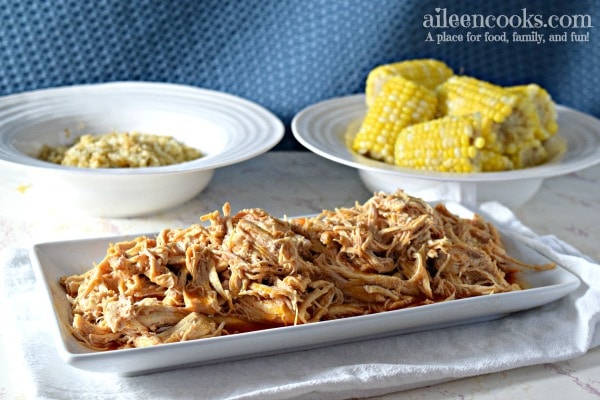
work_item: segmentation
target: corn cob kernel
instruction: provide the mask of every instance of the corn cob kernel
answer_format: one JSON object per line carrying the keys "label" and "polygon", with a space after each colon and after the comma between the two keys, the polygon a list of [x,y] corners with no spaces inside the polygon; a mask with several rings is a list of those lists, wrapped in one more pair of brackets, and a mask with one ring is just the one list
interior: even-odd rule
{"label": "corn cob kernel", "polygon": [[505,121],[511,114],[517,101],[517,96],[510,94],[500,87],[474,78],[463,76],[453,76],[438,88],[439,110],[439,115],[467,115],[476,112],[482,116],[482,134],[486,142],[486,149],[501,153],[502,149],[497,136],[497,129],[493,129],[494,125]]}
{"label": "corn cob kernel", "polygon": [[555,105],[549,93],[537,84],[529,84],[527,85],[520,85],[506,88],[511,92],[528,99],[534,106],[536,113],[536,117],[540,125],[535,134],[535,138],[539,140],[546,140],[558,132],[557,113]]}
{"label": "corn cob kernel", "polygon": [[365,90],[367,107],[371,107],[384,84],[389,78],[396,76],[400,76],[424,86],[430,90],[434,89],[448,78],[453,75],[452,69],[443,62],[432,59],[417,59],[388,64],[381,65],[373,69],[367,77]]}
{"label": "corn cob kernel", "polygon": [[395,164],[402,167],[444,172],[456,172],[463,173],[480,171],[480,148],[484,147],[483,139],[480,134],[480,118],[476,115],[467,115],[463,116],[448,116],[412,125],[402,130],[397,137],[395,144]]}
{"label": "corn cob kernel", "polygon": [[353,141],[353,150],[366,156],[392,164],[394,160],[394,143],[399,132],[404,128],[412,124],[428,120],[434,117],[437,107],[437,99],[435,94],[425,87],[398,76],[389,79],[384,85],[373,106],[369,108],[360,128]]}
{"label": "corn cob kernel", "polygon": [[512,160],[508,156],[492,151],[483,149],[480,153],[481,171],[484,172],[495,172],[509,170],[514,169],[514,165]]}
{"label": "corn cob kernel", "polygon": [[497,127],[500,133],[497,133],[501,139],[502,145],[506,154],[517,154],[521,149],[529,147],[534,142],[538,142],[535,138],[537,132],[541,131],[541,126],[533,103],[527,98],[523,96],[519,96],[513,113],[501,124]]}
{"label": "corn cob kernel", "polygon": [[475,78],[464,76],[453,76],[440,86],[438,92],[441,115],[463,115],[477,112],[481,114],[482,120],[482,134],[486,141],[486,149],[498,153],[515,154],[530,141],[535,139],[535,133],[539,128],[539,120],[533,103],[525,96],[519,95],[502,87]]}
{"label": "corn cob kernel", "polygon": [[522,146],[521,146],[518,151],[510,156],[514,166],[514,169],[519,169],[526,168],[542,164],[548,160],[548,154],[545,147],[539,141],[535,140]]}

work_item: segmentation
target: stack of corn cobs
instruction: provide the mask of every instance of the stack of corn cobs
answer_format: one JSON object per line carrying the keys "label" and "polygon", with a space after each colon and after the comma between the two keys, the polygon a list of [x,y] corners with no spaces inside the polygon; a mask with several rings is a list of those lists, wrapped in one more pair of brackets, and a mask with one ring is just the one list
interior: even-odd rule
{"label": "stack of corn cobs", "polygon": [[353,150],[370,158],[403,167],[434,171],[467,173],[501,171],[525,168],[545,163],[565,150],[566,144],[557,134],[558,128],[556,107],[549,93],[537,84],[503,87],[468,76],[456,75],[450,67],[441,61],[430,59],[418,59],[383,65],[372,70],[367,77],[366,92],[367,113],[352,143]]}

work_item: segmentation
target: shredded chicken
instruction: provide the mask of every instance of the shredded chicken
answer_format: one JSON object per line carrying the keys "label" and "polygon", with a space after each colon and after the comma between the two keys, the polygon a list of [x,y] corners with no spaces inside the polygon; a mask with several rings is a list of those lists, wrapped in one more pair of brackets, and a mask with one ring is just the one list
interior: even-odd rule
{"label": "shredded chicken", "polygon": [[495,227],[476,215],[471,219],[464,219],[452,214],[441,204],[434,207],[399,190],[393,195],[377,193],[363,204],[323,212],[315,217],[278,219],[259,209],[246,209],[232,216],[229,203],[224,205],[222,214],[217,211],[201,217],[201,222],[184,229],[165,229],[155,237],[143,237],[110,245],[103,260],[85,273],[61,278],[61,282],[72,304],[72,331],[75,337],[93,349],[105,350],[145,346],[231,334],[274,327],[302,324],[411,307],[462,298],[521,290],[515,275],[524,269],[542,270],[552,268],[554,264],[530,265],[508,256]]}

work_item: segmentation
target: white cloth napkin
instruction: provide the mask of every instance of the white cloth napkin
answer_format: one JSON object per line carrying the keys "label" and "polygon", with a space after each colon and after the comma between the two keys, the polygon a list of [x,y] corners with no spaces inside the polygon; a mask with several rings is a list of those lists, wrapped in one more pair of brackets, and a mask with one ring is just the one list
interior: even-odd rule
{"label": "white cloth napkin", "polygon": [[44,399],[286,399],[290,398],[339,399],[380,395],[465,377],[574,358],[600,344],[600,266],[567,244],[552,236],[539,237],[520,223],[508,209],[496,203],[487,203],[477,210],[489,220],[520,235],[524,242],[580,277],[582,283],[576,291],[560,300],[533,310],[512,314],[499,320],[298,352],[132,377],[87,372],[70,367],[59,359],[47,328],[51,316],[41,314],[42,291],[35,279],[26,248],[3,252],[0,262],[0,300],[14,318],[2,322],[3,333],[12,332],[16,336],[11,341],[14,360],[22,360],[33,398]]}

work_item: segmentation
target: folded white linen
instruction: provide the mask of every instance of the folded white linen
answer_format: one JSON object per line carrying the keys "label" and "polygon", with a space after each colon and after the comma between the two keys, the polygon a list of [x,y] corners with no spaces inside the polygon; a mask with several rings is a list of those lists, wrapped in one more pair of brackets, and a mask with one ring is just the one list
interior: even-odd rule
{"label": "folded white linen", "polygon": [[486,203],[477,211],[496,225],[510,230],[528,245],[578,276],[582,282],[578,289],[560,300],[528,311],[519,312],[498,320],[303,351],[132,377],[88,372],[71,367],[60,360],[48,328],[52,316],[43,314],[43,292],[33,273],[27,249],[16,249],[3,252],[0,261],[0,299],[12,318],[2,323],[4,339],[19,345],[11,346],[13,360],[22,362],[33,397],[40,399],[283,399],[291,398],[338,399],[373,396],[471,376],[506,370],[529,365],[555,362],[580,356],[600,343],[600,266],[554,236],[539,237],[518,221],[511,211],[497,203]]}

